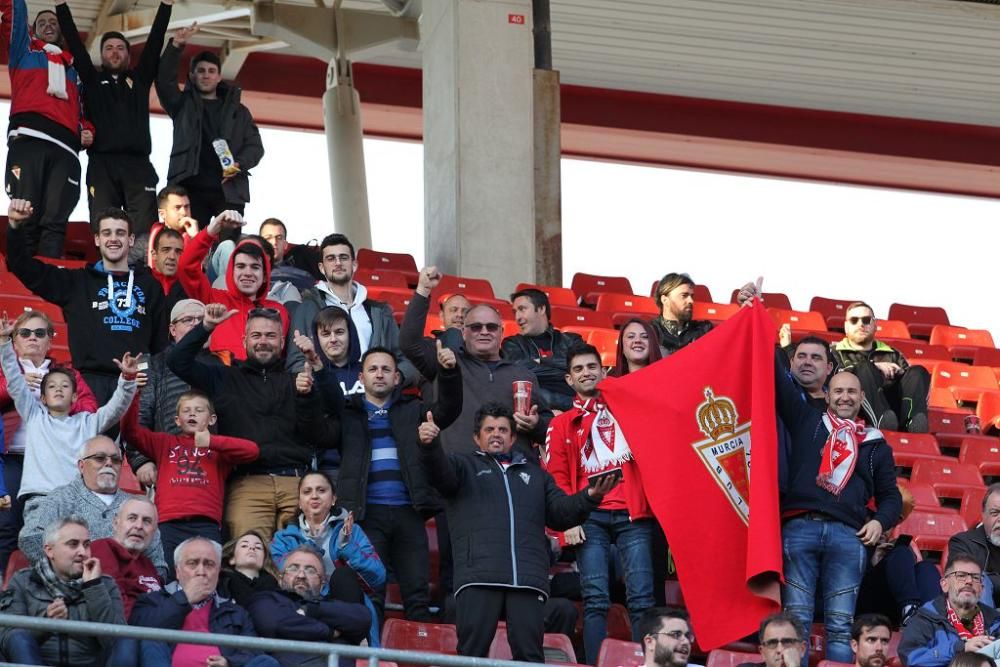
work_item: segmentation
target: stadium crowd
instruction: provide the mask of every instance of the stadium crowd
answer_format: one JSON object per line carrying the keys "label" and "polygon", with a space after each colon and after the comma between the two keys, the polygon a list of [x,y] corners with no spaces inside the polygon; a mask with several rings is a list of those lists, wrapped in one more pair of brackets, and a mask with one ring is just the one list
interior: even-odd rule
{"label": "stadium crowd", "polygon": [[[137,64],[122,32],[100,35],[100,64],[92,63],[65,1],[29,20],[24,0],[1,0],[13,95],[5,175],[9,197],[6,268],[34,294],[59,308],[67,325],[70,365],[51,359],[55,323],[43,309],[6,314],[0,320],[0,393],[5,449],[0,494],[0,573],[16,554],[28,562],[4,583],[0,612],[214,633],[378,646],[387,611],[387,582],[397,582],[406,619],[455,623],[460,655],[487,656],[502,619],[514,659],[544,663],[543,633],[573,634],[581,600],[583,660],[596,664],[613,602],[623,601],[647,665],[684,667],[695,640],[684,611],[664,608],[666,540],[651,510],[627,440],[600,392],[603,378],[637,372],[710,333],[712,322],[692,320],[695,282],[684,273],[667,273],[656,287],[659,316],[623,323],[613,368],[578,335],[553,328],[547,293],[528,287],[511,295],[512,314],[459,293],[436,295],[443,275],[432,265],[421,270],[401,322],[356,279],[357,252],[348,238],[332,232],[316,247],[290,246],[287,224],[273,217],[249,234],[242,212],[251,195],[249,173],[265,154],[260,135],[236,85],[221,81],[219,58],[209,51],[193,56],[184,87],[178,85],[181,55],[196,26],[166,36],[173,1],[163,0]],[[757,639],[767,667],[808,665],[806,630],[818,614],[825,624],[827,659],[869,667],[885,665],[891,628],[903,627],[899,656],[906,665],[938,667],[990,645],[1000,625],[1000,485],[986,489],[981,525],[953,537],[942,577],[933,564],[918,561],[906,538],[892,531],[914,504],[897,486],[894,458],[881,429],[927,432],[928,372],[876,337],[876,315],[859,301],[846,309],[845,338],[832,346],[820,338],[784,339],[775,354],[784,568],[783,612],[764,620]],[[266,655],[220,647],[49,634],[0,627],[1,657],[25,665],[305,665],[309,655]],[[62,268],[44,258],[62,258],[68,216],[79,198],[81,148],[90,154],[85,182],[98,261],[83,268]],[[153,86],[175,126],[165,188],[150,161],[149,92]],[[441,570],[432,595],[427,521],[437,528]],[[121,489],[125,460],[148,496]],[[749,305],[761,297],[759,281],[742,286],[739,301]],[[515,319],[520,333],[504,337],[503,320]],[[441,329],[427,326],[433,309],[440,309]]]}

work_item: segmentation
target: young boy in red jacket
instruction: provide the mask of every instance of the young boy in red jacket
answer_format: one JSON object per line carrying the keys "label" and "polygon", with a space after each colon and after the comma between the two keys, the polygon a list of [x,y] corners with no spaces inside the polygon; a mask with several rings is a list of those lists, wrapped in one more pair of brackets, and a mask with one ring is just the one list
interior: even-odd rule
{"label": "young boy in red jacket", "polygon": [[138,423],[138,396],[133,402],[121,423],[122,438],[157,464],[156,503],[159,514],[159,528],[165,556],[172,577],[173,573],[173,550],[188,537],[199,536],[221,543],[224,485],[229,472],[237,465],[255,460],[260,453],[257,444],[250,440],[211,434],[208,429],[216,423],[217,419],[211,399],[201,391],[191,390],[181,395],[177,405],[176,423],[181,430],[180,435],[150,431]]}

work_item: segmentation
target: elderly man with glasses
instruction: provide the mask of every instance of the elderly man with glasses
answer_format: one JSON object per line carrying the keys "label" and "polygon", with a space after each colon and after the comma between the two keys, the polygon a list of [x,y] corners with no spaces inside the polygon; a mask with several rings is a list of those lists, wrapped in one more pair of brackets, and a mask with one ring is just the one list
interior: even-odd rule
{"label": "elderly man with glasses", "polygon": [[742,663],[737,667],[799,667],[808,653],[804,626],[797,617],[787,612],[780,612],[762,619],[758,634],[759,650],[764,662],[750,662]]}
{"label": "elderly man with glasses", "polygon": [[949,557],[941,582],[942,595],[924,604],[913,618],[904,626],[902,640],[899,647],[899,655],[904,665],[911,667],[945,667],[954,655],[963,651],[978,651],[995,641],[1000,632],[1000,615],[997,610],[980,602],[983,591],[983,574],[979,565],[967,555],[959,553]]}
{"label": "elderly man with glasses", "polygon": [[924,433],[928,431],[927,413],[930,376],[927,370],[920,366],[910,366],[902,353],[876,338],[877,322],[872,307],[863,302],[856,302],[849,305],[845,313],[845,338],[832,347],[838,368],[849,370],[860,378],[865,395],[877,420],[873,425],[884,430],[905,430],[912,433]]}
{"label": "elderly man with glasses", "polygon": [[[89,439],[82,448],[78,457],[79,477],[67,484],[51,491],[34,511],[25,515],[25,523],[18,540],[19,549],[34,563],[43,556],[43,541],[45,529],[61,517],[76,515],[85,520],[89,527],[90,539],[97,540],[114,536],[114,518],[119,508],[128,500],[135,497],[119,488],[122,458],[117,445],[108,437],[102,435]],[[158,531],[149,545],[143,552],[153,563],[161,575],[167,570]]]}

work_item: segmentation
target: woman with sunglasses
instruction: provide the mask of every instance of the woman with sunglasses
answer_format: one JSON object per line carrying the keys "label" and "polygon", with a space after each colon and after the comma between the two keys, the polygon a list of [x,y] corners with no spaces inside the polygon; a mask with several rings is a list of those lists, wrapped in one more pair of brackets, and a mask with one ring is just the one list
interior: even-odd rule
{"label": "woman with sunglasses", "polygon": [[[9,557],[17,547],[17,537],[23,525],[21,504],[16,500],[21,484],[26,440],[20,417],[9,392],[7,378],[0,373],[0,410],[3,420],[4,446],[4,463],[3,480],[12,499],[12,505],[9,512],[0,513],[0,572],[5,571]],[[55,332],[52,321],[44,312],[29,310],[22,313],[14,322],[13,348],[18,360],[24,379],[35,398],[40,400],[42,380],[50,369],[60,365],[49,356]],[[82,412],[96,412],[98,406],[94,395],[77,370],[69,369],[75,377],[77,398],[70,408],[70,415]]]}

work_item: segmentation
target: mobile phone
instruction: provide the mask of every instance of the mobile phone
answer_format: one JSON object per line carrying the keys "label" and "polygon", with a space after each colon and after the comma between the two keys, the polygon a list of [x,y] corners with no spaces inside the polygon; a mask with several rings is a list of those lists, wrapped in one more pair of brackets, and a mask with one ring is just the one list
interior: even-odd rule
{"label": "mobile phone", "polygon": [[139,372],[143,372],[147,370],[149,366],[148,362],[144,361],[138,362],[137,369]]}
{"label": "mobile phone", "polygon": [[621,468],[617,468],[609,470],[597,474],[588,476],[589,486],[595,486],[602,480],[609,477],[613,477],[620,480],[623,474]]}

